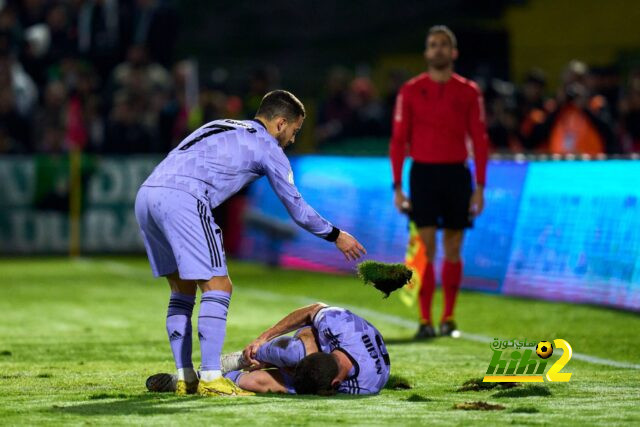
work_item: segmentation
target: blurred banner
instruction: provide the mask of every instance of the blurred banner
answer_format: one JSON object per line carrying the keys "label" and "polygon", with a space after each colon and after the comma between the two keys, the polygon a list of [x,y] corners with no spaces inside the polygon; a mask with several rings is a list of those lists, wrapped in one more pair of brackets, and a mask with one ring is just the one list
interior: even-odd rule
{"label": "blurred banner", "polygon": [[[535,162],[491,161],[488,170],[485,211],[466,236],[464,248],[464,288],[484,291],[563,301],[599,304],[640,311],[640,161],[619,160],[586,162]],[[408,237],[408,220],[395,211],[392,200],[390,163],[387,158],[359,158],[307,156],[291,159],[296,184],[307,201],[336,225],[354,234],[367,247],[369,259],[403,263]],[[250,259],[263,259],[273,246],[280,250],[280,265],[333,272],[353,272],[353,268],[333,246],[303,231],[299,231],[294,238],[274,246],[272,237],[259,228],[249,228],[244,244],[244,255]],[[258,181],[250,190],[250,208],[277,221],[289,223],[288,215],[265,181]],[[437,254],[436,269],[440,266],[441,252]]]}
{"label": "blurred banner", "polygon": [[[599,304],[640,311],[640,162],[631,160],[535,162],[493,161],[489,164],[485,211],[466,236],[464,248],[465,276],[463,285],[468,289],[553,300]],[[354,234],[368,248],[367,258],[390,262],[403,262],[409,237],[407,218],[397,213],[392,203],[390,161],[383,157],[301,156],[290,159],[296,184],[308,202],[336,225]],[[66,254],[70,247],[69,207],[70,167],[68,156],[0,156],[0,252],[4,255]],[[133,211],[133,205],[138,187],[161,158],[157,156],[130,155],[103,157],[84,156],[79,174],[82,184],[82,211],[79,236],[81,253],[144,253]],[[264,178],[251,185],[241,248],[242,257],[287,267],[332,272],[354,272],[354,264],[346,262],[334,246],[296,227]]]}
{"label": "blurred banner", "polygon": [[[0,253],[16,255],[39,254],[68,254],[70,247],[69,209],[70,205],[69,194],[71,180],[69,155],[18,156],[0,157]],[[162,158],[145,155],[129,155],[96,158],[84,155],[80,172],[82,183],[82,217],[80,223],[80,252],[85,253],[120,253],[143,252],[144,248],[133,212],[133,206],[138,187]]]}

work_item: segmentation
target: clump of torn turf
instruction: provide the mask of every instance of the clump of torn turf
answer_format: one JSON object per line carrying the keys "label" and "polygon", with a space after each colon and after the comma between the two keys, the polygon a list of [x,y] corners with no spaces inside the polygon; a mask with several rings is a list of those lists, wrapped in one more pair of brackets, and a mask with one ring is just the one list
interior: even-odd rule
{"label": "clump of torn turf", "polygon": [[394,375],[390,375],[390,376],[384,388],[394,390],[401,390],[412,389],[412,387],[407,379],[400,376]]}
{"label": "clump of torn turf", "polygon": [[509,389],[520,386],[520,383],[512,382],[499,383],[495,382],[483,382],[483,378],[474,378],[464,382],[463,385],[456,390],[457,392],[476,391],[482,391],[496,389]]}
{"label": "clump of torn turf", "polygon": [[429,402],[433,400],[429,398],[428,397],[417,394],[413,394],[408,397],[405,400],[409,402]]}
{"label": "clump of torn turf", "polygon": [[538,413],[540,412],[537,408],[533,407],[517,407],[519,408],[515,408],[508,412],[515,413]]}
{"label": "clump of torn turf", "polygon": [[539,385],[530,385],[519,389],[505,390],[499,391],[491,396],[496,398],[500,397],[515,398],[535,396],[543,396],[541,397],[551,396],[552,394],[548,387]]}
{"label": "clump of torn turf", "polygon": [[371,284],[385,295],[385,299],[394,291],[406,285],[411,279],[412,275],[412,271],[407,268],[404,264],[399,263],[391,264],[368,260],[357,265],[358,272],[358,276],[362,279],[365,284]]}
{"label": "clump of torn turf", "polygon": [[506,408],[502,405],[498,404],[491,404],[486,402],[480,401],[474,402],[466,402],[454,404],[453,409],[464,410],[482,410],[486,411],[491,410],[502,410]]}

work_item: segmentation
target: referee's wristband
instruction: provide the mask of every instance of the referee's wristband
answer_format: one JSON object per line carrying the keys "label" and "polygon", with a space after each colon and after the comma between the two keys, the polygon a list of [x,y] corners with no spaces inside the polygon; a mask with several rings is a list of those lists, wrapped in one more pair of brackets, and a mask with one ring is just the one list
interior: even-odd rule
{"label": "referee's wristband", "polygon": [[338,227],[333,226],[331,231],[330,232],[324,239],[330,242],[335,242],[337,239],[340,233],[340,229],[336,228]]}
{"label": "referee's wristband", "polygon": [[401,182],[397,182],[392,184],[392,190],[394,190],[394,191],[402,188],[402,184]]}

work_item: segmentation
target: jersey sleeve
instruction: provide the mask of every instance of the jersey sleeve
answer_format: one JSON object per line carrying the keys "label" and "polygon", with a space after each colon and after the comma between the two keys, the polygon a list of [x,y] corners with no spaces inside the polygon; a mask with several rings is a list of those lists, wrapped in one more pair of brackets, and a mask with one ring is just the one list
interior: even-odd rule
{"label": "jersey sleeve", "polygon": [[411,127],[411,108],[409,100],[409,92],[406,85],[401,88],[397,96],[394,110],[392,126],[392,133],[389,150],[392,168],[394,186],[400,185],[402,178],[402,170],[410,137]]}
{"label": "jersey sleeve", "polygon": [[472,85],[471,105],[469,110],[468,125],[468,131],[472,141],[474,154],[476,181],[478,185],[485,186],[486,180],[486,171],[488,156],[488,138],[486,128],[486,120],[483,96],[478,86],[474,82]]}
{"label": "jersey sleeve", "polygon": [[321,329],[323,325],[326,320],[326,314],[332,312],[336,313],[343,310],[335,307],[327,306],[318,311],[315,315],[312,320],[312,326],[317,330]]}
{"label": "jersey sleeve", "polygon": [[264,172],[266,174],[271,186],[281,201],[296,224],[315,235],[330,241],[335,241],[338,236],[339,230],[320,215],[309,205],[305,201],[294,184],[293,173],[288,159],[282,150],[278,147],[268,151],[263,162]]}
{"label": "jersey sleeve", "polygon": [[314,318],[312,323],[319,335],[326,334],[318,338],[322,341],[326,340],[331,349],[339,348],[343,348],[347,349],[358,344],[356,333],[356,324],[361,324],[362,320],[346,309],[339,307],[333,307],[329,306],[318,311]]}

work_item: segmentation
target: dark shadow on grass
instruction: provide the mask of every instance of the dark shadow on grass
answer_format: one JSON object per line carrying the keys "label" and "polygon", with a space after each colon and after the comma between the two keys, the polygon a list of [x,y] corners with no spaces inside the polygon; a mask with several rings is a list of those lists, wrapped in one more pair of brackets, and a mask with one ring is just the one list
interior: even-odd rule
{"label": "dark shadow on grass", "polygon": [[515,413],[524,413],[529,414],[538,413],[540,412],[537,408],[533,407],[519,407],[511,410],[508,412]]}
{"label": "dark shadow on grass", "polygon": [[551,396],[552,394],[548,387],[539,385],[524,386],[526,387],[504,390],[500,391],[492,395],[492,397],[497,398],[503,397],[510,398],[516,398],[534,396]]}
{"label": "dark shadow on grass", "polygon": [[384,385],[384,389],[395,390],[405,390],[413,388],[410,383],[407,379],[399,375],[391,374],[385,386]]}
{"label": "dark shadow on grass", "polygon": [[423,339],[417,340],[411,337],[392,338],[390,339],[385,338],[385,345],[396,345],[417,344],[428,344],[432,342],[437,338],[433,338]]}
{"label": "dark shadow on grass", "polygon": [[267,402],[259,402],[250,398],[231,398],[227,399],[203,398],[198,396],[178,397],[172,394],[146,393],[135,395],[130,395],[119,393],[109,394],[104,393],[89,396],[88,403],[80,403],[68,406],[54,405],[50,408],[42,411],[58,414],[62,413],[86,416],[120,415],[124,416],[135,415],[151,415],[183,413],[192,409],[200,409],[209,406],[213,407],[220,406],[236,406],[246,411],[248,406],[263,405]]}
{"label": "dark shadow on grass", "polygon": [[329,396],[309,395],[288,394],[276,393],[264,393],[260,394],[256,394],[255,397],[268,398],[273,398],[289,400],[354,400],[365,399],[376,395],[355,395],[345,394],[341,393]]}
{"label": "dark shadow on grass", "polygon": [[430,398],[422,395],[417,394],[413,394],[406,398],[405,401],[412,402],[430,402],[434,400]]}

